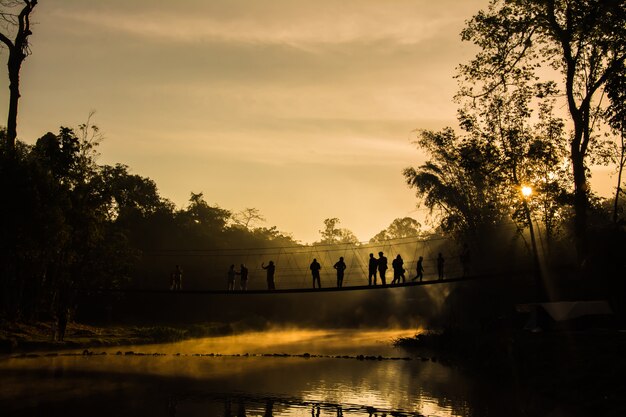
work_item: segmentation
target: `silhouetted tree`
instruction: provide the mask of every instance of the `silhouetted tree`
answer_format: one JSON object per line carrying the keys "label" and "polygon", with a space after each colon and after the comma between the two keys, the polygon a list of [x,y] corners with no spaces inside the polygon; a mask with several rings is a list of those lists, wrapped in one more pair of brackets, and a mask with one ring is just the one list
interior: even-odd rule
{"label": "silhouetted tree", "polygon": [[321,236],[320,244],[335,244],[354,243],[358,243],[358,240],[354,234],[354,233],[347,229],[337,227],[340,222],[339,218],[329,218],[324,220],[325,229],[319,231]]}
{"label": "silhouetted tree", "polygon": [[100,173],[101,187],[106,188],[111,197],[111,209],[108,215],[111,220],[126,221],[127,218],[136,216],[145,217],[149,216],[157,212],[158,210],[171,203],[165,201],[159,196],[156,184],[151,179],[128,173],[129,166],[118,164],[114,166],[109,166],[105,165],[100,168]]}
{"label": "silhouetted tree", "polygon": [[[509,84],[496,86],[489,94],[463,101],[463,106],[459,111],[459,125],[475,143],[489,144],[495,150],[487,155],[499,169],[498,192],[503,200],[508,201],[513,209],[513,218],[520,227],[529,229],[532,237],[534,233],[531,213],[540,216],[543,224],[548,246],[554,238],[564,211],[571,177],[568,173],[567,143],[562,119],[554,115],[554,83],[534,83],[524,77],[511,79]],[[522,187],[531,187],[532,195],[524,197],[521,193]],[[538,115],[533,117],[534,107],[538,108]]]}
{"label": "silhouetted tree", "polygon": [[202,193],[191,193],[189,204],[185,209],[181,210],[176,213],[176,220],[180,227],[178,232],[179,236],[179,240],[175,240],[183,247],[188,248],[214,248],[225,245],[221,235],[226,230],[226,226],[231,216],[230,211],[223,209],[218,206],[211,206],[206,202]]}
{"label": "silhouetted tree", "polygon": [[128,279],[135,254],[131,249],[125,232],[113,224],[110,217],[112,197],[109,187],[104,186],[100,168],[96,163],[92,144],[84,142],[70,128],[61,128],[58,134],[48,133],[41,137],[32,148],[17,142],[15,154],[2,153],[1,194],[10,197],[0,208],[0,217],[4,220],[0,229],[0,243],[3,255],[2,276],[3,292],[11,301],[3,300],[2,309],[15,317],[31,317],[35,312],[48,310],[62,288],[65,293],[77,287],[117,286]]}
{"label": "silhouetted tree", "polygon": [[264,216],[261,215],[259,210],[255,208],[246,208],[234,214],[232,217],[235,224],[239,225],[247,229],[251,227],[258,222],[263,222],[266,220]]}
{"label": "silhouetted tree", "polygon": [[613,207],[613,222],[618,223],[618,211],[620,195],[624,193],[622,186],[622,176],[624,168],[626,164],[626,66],[623,62],[616,76],[610,79],[607,83],[605,89],[610,102],[605,114],[609,124],[619,138],[619,145],[616,150],[615,157],[617,168],[617,184]]}
{"label": "silhouetted tree", "polygon": [[485,228],[499,223],[508,216],[507,206],[499,190],[502,183],[502,171],[497,158],[491,155],[499,151],[492,143],[478,141],[472,137],[462,138],[456,135],[452,129],[448,128],[440,132],[420,131],[415,144],[429,155],[429,161],[417,168],[406,168],[403,173],[409,186],[416,189],[417,195],[431,211],[437,210],[441,221],[440,226],[446,232],[476,238]]}
{"label": "silhouetted tree", "polygon": [[594,138],[592,131],[593,107],[598,103],[594,100],[605,84],[615,77],[626,57],[626,3],[621,0],[492,0],[487,10],[480,12],[471,19],[462,33],[463,40],[472,41],[481,49],[469,64],[461,66],[461,77],[464,82],[462,94],[474,97],[490,94],[498,88],[520,78],[546,77],[547,71],[539,72],[540,67],[552,68],[560,73],[568,110],[574,129],[571,140],[569,156],[572,166],[574,191],[575,227],[579,260],[583,260],[587,252],[587,211],[589,204],[586,161]]}
{"label": "silhouetted tree", "polygon": [[376,243],[392,239],[398,239],[419,236],[421,231],[421,224],[415,219],[408,217],[395,219],[388,227],[387,229],[383,230],[370,239],[370,243]]}
{"label": "silhouetted tree", "polygon": [[10,92],[8,114],[6,141],[7,149],[12,152],[15,146],[15,142],[17,137],[17,125],[18,103],[20,96],[20,72],[22,64],[25,59],[30,53],[29,42],[29,38],[32,33],[30,18],[33,11],[38,2],[37,0],[0,0],[0,23],[4,24],[4,32],[0,32],[0,40],[5,45],[9,52],[7,63],[9,79],[9,88]]}

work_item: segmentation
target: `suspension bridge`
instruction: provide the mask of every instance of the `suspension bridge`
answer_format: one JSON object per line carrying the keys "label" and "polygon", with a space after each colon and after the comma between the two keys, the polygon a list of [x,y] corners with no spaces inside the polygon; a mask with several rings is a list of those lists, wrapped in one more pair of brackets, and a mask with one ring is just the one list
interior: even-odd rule
{"label": "suspension bridge", "polygon": [[[149,267],[140,278],[133,280],[132,288],[116,288],[82,289],[80,291],[107,293],[181,294],[250,295],[300,293],[319,293],[374,290],[442,285],[474,280],[491,278],[503,275],[493,272],[470,273],[461,260],[458,242],[440,236],[420,238],[413,237],[388,240],[374,243],[353,243],[326,245],[305,245],[263,248],[235,249],[167,249],[147,251],[143,256]],[[382,251],[388,259],[387,285],[378,285],[368,285],[369,254],[376,255]],[[237,267],[244,263],[249,269],[248,289],[240,290],[238,281],[235,289],[228,289],[226,273],[230,265]],[[392,260],[400,254],[404,261],[406,282],[390,283],[393,278]],[[181,265],[184,269],[181,289],[175,290],[170,289],[169,275],[173,265]],[[312,278],[309,266],[314,258],[322,265],[321,275],[322,288],[312,288]],[[276,289],[267,289],[266,272],[260,267],[263,263],[267,264],[270,260],[274,262],[276,269],[275,279]],[[347,265],[342,287],[336,287],[336,272],[332,266],[342,257]],[[436,259],[440,252],[445,256],[444,279],[438,279]],[[424,280],[415,280],[417,259],[423,256]]]}
{"label": "suspension bridge", "polygon": [[318,293],[371,290],[376,290],[426,286],[442,284],[450,284],[459,282],[480,280],[496,278],[500,274],[481,274],[483,275],[465,276],[460,277],[417,281],[411,281],[394,284],[362,285],[343,286],[341,287],[331,286],[319,288],[280,288],[272,290],[266,289],[233,290],[221,289],[204,289],[182,290],[158,289],[134,288],[110,288],[90,289],[82,288],[77,291],[90,292],[121,293],[159,294],[204,295],[248,295],[271,294],[310,293]]}

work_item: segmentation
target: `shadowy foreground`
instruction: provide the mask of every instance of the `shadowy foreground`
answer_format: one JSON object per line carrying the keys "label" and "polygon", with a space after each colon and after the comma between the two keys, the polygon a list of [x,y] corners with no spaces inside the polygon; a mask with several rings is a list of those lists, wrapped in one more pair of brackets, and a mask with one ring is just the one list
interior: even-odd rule
{"label": "shadowy foreground", "polygon": [[538,332],[523,331],[504,333],[496,332],[481,334],[459,331],[448,331],[440,333],[428,333],[396,340],[394,344],[412,352],[431,356],[435,360],[461,368],[470,375],[492,376],[521,389],[533,390],[541,396],[559,403],[570,404],[574,410],[595,415],[618,416],[626,415],[626,354],[626,331],[603,329],[589,330],[569,330]]}
{"label": "shadowy foreground", "polygon": [[54,350],[78,348],[131,345],[171,342],[194,338],[228,335],[237,330],[232,325],[216,323],[168,326],[135,326],[127,325],[98,327],[96,326],[77,323],[68,323],[65,336],[62,341],[56,340],[56,326],[51,322],[39,322],[27,323],[2,321],[0,325],[0,353],[25,352],[43,350]]}

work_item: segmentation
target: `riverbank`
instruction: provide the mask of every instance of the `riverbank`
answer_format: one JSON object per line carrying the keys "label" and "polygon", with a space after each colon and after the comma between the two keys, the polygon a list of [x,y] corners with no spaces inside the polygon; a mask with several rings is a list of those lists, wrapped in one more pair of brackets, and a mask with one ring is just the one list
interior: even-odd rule
{"label": "riverbank", "polygon": [[413,353],[434,357],[462,369],[471,375],[497,378],[501,381],[532,393],[531,397],[539,401],[557,404],[568,404],[572,409],[563,415],[583,415],[622,416],[626,414],[626,331],[606,329],[579,331],[528,332],[524,331],[491,333],[449,332],[425,334],[396,340],[395,344]]}
{"label": "riverbank", "polygon": [[196,338],[228,335],[237,331],[237,327],[228,324],[216,323],[185,325],[134,326],[130,325],[98,326],[72,322],[68,324],[63,342],[55,340],[56,325],[52,322],[13,322],[1,321],[0,326],[0,353],[16,353],[113,346],[150,344],[155,343],[173,342]]}

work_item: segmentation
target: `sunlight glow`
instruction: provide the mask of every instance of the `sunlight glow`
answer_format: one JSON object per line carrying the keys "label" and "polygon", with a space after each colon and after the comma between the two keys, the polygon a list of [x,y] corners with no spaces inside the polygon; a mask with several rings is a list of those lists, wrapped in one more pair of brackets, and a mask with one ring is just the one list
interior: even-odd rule
{"label": "sunlight glow", "polygon": [[530,186],[522,186],[521,190],[522,194],[524,197],[528,197],[531,195],[532,195],[533,190],[532,189]]}

